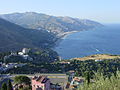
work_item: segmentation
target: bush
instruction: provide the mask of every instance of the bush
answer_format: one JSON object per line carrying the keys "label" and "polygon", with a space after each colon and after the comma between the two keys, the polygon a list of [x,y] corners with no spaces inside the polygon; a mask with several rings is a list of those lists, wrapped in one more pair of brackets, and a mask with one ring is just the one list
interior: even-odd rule
{"label": "bush", "polygon": [[29,79],[27,76],[17,76],[14,78],[14,82],[17,84],[22,84],[22,83],[30,85],[31,83],[30,77]]}
{"label": "bush", "polygon": [[106,77],[106,78],[101,74],[99,74],[97,73],[94,78],[94,82],[92,82],[88,85],[87,83],[84,83],[84,85],[79,87],[79,89],[77,90],[120,90],[120,84],[119,86],[120,82],[120,71],[119,73],[118,71],[116,76],[112,75],[110,78]]}

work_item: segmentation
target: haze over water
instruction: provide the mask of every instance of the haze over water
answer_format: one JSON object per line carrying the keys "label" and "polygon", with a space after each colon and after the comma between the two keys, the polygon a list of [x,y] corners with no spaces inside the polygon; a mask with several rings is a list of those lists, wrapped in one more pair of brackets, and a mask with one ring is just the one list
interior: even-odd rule
{"label": "haze over water", "polygon": [[60,42],[59,47],[58,45],[55,49],[62,58],[63,59],[68,59],[78,57],[82,57],[94,54],[120,54],[120,24],[115,24],[113,25],[108,25],[103,28],[101,28],[93,30],[83,31],[75,33],[69,35],[64,39]]}

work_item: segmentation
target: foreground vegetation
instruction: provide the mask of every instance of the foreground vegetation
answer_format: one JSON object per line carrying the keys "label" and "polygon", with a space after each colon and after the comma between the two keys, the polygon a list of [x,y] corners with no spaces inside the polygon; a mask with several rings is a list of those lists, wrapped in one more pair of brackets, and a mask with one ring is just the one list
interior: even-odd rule
{"label": "foreground vegetation", "polygon": [[97,73],[94,78],[92,82],[88,83],[87,82],[82,85],[81,84],[78,90],[120,90],[120,72],[117,72],[116,76],[114,75],[113,75],[109,78],[110,77],[105,77],[101,74]]}
{"label": "foreground vegetation", "polygon": [[104,76],[109,76],[109,78],[112,74],[116,74],[117,69],[119,72],[120,70],[120,59],[118,58],[114,58],[116,59],[111,59],[107,60],[107,59],[101,61],[97,61],[97,62],[93,60],[79,61],[81,60],[69,60],[66,62],[71,62],[69,64],[58,62],[51,63],[47,62],[46,63],[35,61],[35,63],[31,62],[33,63],[26,61],[23,62],[28,64],[27,65],[19,68],[14,68],[10,70],[6,71],[8,72],[4,72],[2,73],[20,74],[27,74],[42,73],[63,73],[67,72],[71,70],[74,70],[75,72],[75,76],[84,76],[86,72],[88,72],[89,71],[92,79],[93,77],[95,72],[98,72],[103,73]]}
{"label": "foreground vegetation", "polygon": [[[109,55],[110,59],[98,59],[97,61],[92,59],[84,60],[79,60],[75,59],[69,60],[65,60],[59,61],[55,60],[57,56],[57,54],[55,57],[55,54],[50,51],[48,52],[44,51],[40,50],[42,51],[36,51],[28,53],[30,54],[28,55],[34,59],[32,61],[24,60],[23,59],[19,57],[13,56],[8,59],[5,59],[4,61],[4,56],[7,55],[9,55],[9,53],[0,53],[0,61],[7,63],[25,63],[26,65],[22,67],[13,68],[1,73],[2,74],[27,74],[44,73],[66,73],[69,75],[70,75],[69,71],[71,71],[71,70],[75,72],[75,76],[80,77],[85,77],[86,81],[82,86],[81,84],[78,90],[120,90],[120,85],[119,87],[120,79],[120,59],[118,54],[117,56]],[[95,55],[91,57],[94,58],[96,58]],[[17,81],[21,80],[23,79],[16,79]],[[32,88],[26,87],[28,90],[28,88],[30,89]],[[51,57],[51,55],[53,55],[54,57]],[[23,82],[22,80],[21,84]],[[29,86],[28,84],[27,86]]]}

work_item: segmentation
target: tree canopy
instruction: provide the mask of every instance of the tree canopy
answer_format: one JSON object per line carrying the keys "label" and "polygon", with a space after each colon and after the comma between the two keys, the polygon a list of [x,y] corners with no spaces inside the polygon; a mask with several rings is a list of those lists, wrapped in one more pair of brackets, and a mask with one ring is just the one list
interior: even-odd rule
{"label": "tree canopy", "polygon": [[26,84],[30,84],[31,82],[30,78],[26,76],[17,76],[14,78],[14,82],[17,84],[22,84],[22,83]]}

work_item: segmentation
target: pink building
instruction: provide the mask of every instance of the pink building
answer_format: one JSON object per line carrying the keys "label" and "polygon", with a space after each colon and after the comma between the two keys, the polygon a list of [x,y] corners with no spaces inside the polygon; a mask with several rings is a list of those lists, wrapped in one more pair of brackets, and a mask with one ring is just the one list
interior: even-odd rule
{"label": "pink building", "polygon": [[45,76],[38,76],[40,77],[34,76],[32,79],[32,90],[50,90],[50,82],[49,78],[48,78]]}

